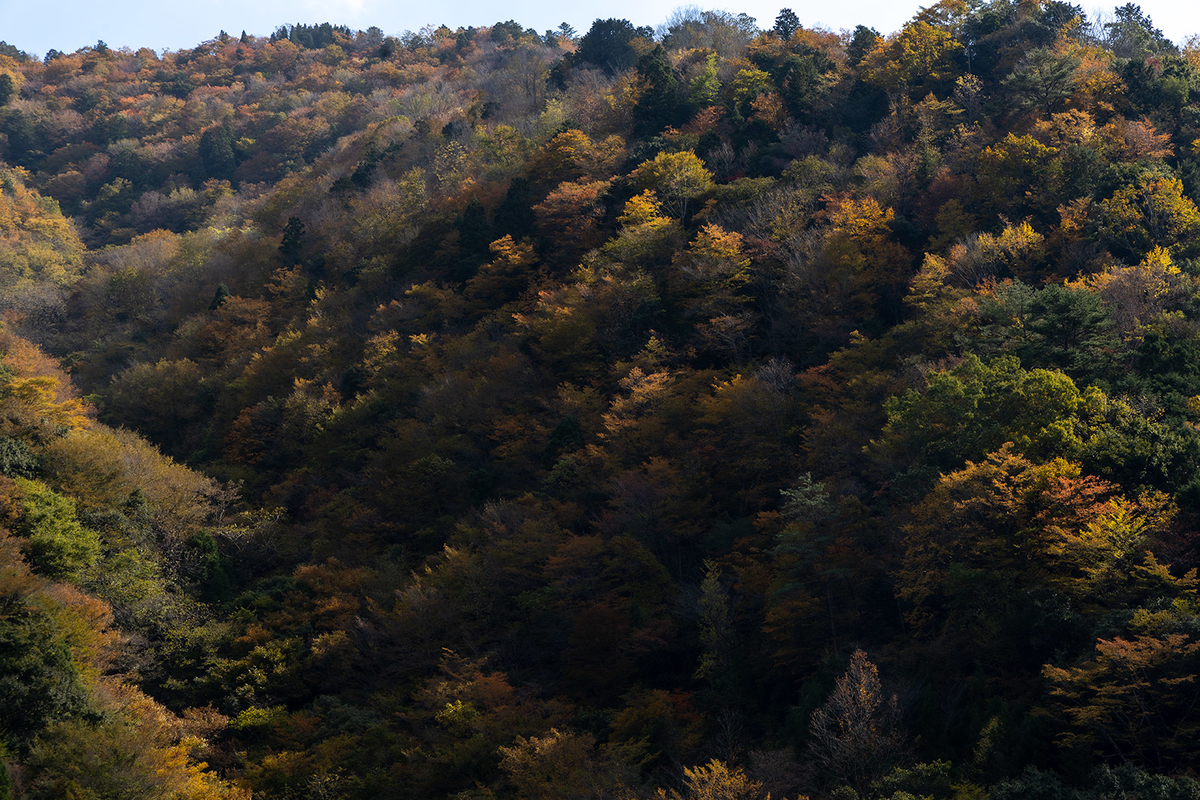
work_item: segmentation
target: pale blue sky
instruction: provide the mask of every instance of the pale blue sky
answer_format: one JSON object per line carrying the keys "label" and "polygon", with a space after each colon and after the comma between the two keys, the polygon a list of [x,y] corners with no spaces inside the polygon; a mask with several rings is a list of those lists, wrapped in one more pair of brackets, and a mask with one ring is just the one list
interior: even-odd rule
{"label": "pale blue sky", "polygon": [[[150,47],[157,50],[186,48],[213,37],[222,29],[237,36],[244,28],[248,33],[266,36],[281,23],[328,21],[361,30],[375,24],[392,36],[430,24],[483,26],[510,19],[541,31],[566,21],[583,33],[597,17],[624,17],[639,25],[658,26],[679,6],[693,3],[674,0],[611,0],[589,3],[565,3],[546,0],[445,0],[420,3],[407,0],[191,0],[0,0],[0,39],[41,57],[49,48],[70,52],[101,39],[112,47]],[[834,0],[818,3],[789,0],[747,0],[722,5],[697,3],[702,8],[722,8],[756,17],[760,27],[770,27],[781,6],[791,6],[806,27],[821,25],[836,30],[867,24],[886,34],[897,29],[925,3],[906,4],[879,0]],[[1144,0],[1140,4],[1167,36],[1178,42],[1200,31],[1200,5],[1189,0]],[[1083,3],[1086,9],[1102,8],[1110,12],[1112,7]]]}

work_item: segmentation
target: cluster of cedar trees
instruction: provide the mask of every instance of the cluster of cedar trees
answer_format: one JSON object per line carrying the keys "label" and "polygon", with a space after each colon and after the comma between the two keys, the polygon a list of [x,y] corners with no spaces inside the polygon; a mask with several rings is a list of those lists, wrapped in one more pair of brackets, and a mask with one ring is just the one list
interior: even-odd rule
{"label": "cluster of cedar trees", "polygon": [[576,798],[956,800],[1194,800],[1200,706],[1200,44],[1171,44],[1133,4],[1095,21],[1064,2],[941,0],[892,34],[808,30],[786,9],[765,32],[746,16],[682,10],[655,31],[614,19],[538,34],[515,23],[389,36],[328,25],[283,27],[268,38],[222,36],[178,53],[91,48],[38,60],[0,42],[0,640],[0,798]]}

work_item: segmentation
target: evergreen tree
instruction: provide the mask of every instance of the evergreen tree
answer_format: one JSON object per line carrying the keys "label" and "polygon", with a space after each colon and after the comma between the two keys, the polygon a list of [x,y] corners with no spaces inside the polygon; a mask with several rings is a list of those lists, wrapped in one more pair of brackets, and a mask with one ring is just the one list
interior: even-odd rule
{"label": "evergreen tree", "polygon": [[202,134],[199,146],[200,164],[202,178],[216,178],[222,180],[232,180],[237,164],[233,145],[234,141],[232,127],[228,120],[220,125],[210,128]]}
{"label": "evergreen tree", "polygon": [[459,233],[460,265],[460,277],[464,278],[469,276],[479,264],[487,260],[489,252],[488,245],[493,241],[492,228],[488,222],[486,210],[476,197],[472,197],[469,203],[455,221],[455,227]]}
{"label": "evergreen tree", "polygon": [[635,133],[640,136],[650,136],[658,133],[666,127],[680,123],[683,109],[678,99],[679,81],[661,43],[640,58],[637,65],[637,73],[645,86],[634,111],[634,121]]}
{"label": "evergreen tree", "polygon": [[511,235],[515,240],[532,234],[536,217],[532,208],[533,196],[530,184],[527,178],[518,176],[512,180],[503,200],[494,212],[495,235]]}
{"label": "evergreen tree", "polygon": [[632,43],[640,32],[626,19],[597,19],[580,41],[577,56],[580,61],[599,67],[610,75],[622,72],[635,64],[637,55]]}
{"label": "evergreen tree", "polygon": [[281,242],[278,249],[283,258],[286,265],[291,266],[299,263],[303,249],[306,232],[304,222],[298,217],[292,216],[288,220],[283,232]]}
{"label": "evergreen tree", "polygon": [[775,21],[773,29],[778,36],[785,41],[790,40],[792,36],[800,27],[799,17],[789,8],[785,8],[780,11]]}

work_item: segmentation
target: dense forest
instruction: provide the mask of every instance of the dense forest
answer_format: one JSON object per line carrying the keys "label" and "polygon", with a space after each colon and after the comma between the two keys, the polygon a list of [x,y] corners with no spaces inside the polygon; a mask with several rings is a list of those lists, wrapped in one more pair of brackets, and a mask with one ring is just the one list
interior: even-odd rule
{"label": "dense forest", "polygon": [[1200,95],[1200,39],[1172,43],[1135,4],[1098,16],[1058,0],[940,0],[894,32],[809,30],[786,8],[772,21],[688,8],[652,30],[615,18],[538,33],[515,22],[389,35],[331,25],[286,25],[267,36],[225,34],[178,52],[91,47],[38,59],[0,41],[0,800],[364,800],[371,797],[483,800],[1200,800]]}

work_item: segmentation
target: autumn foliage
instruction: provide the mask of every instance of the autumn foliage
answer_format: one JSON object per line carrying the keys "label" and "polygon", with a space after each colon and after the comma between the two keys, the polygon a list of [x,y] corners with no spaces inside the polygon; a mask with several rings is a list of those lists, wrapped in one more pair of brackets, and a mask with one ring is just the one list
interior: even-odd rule
{"label": "autumn foliage", "polygon": [[514,22],[389,34],[326,23],[214,38],[177,52],[95,46],[35,59],[0,41],[0,798],[560,798],[700,800],[1195,797],[1200,551],[1200,49],[1167,40],[1137,5],[1096,16],[1068,3],[941,0],[893,32],[812,30],[787,8],[775,20],[682,8],[655,30],[614,18],[537,33]]}

